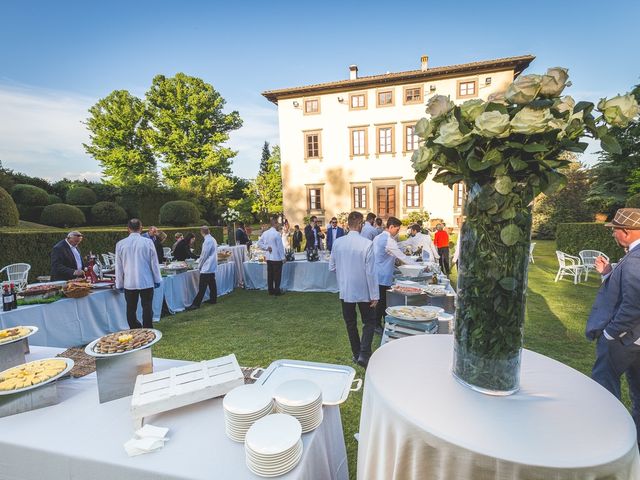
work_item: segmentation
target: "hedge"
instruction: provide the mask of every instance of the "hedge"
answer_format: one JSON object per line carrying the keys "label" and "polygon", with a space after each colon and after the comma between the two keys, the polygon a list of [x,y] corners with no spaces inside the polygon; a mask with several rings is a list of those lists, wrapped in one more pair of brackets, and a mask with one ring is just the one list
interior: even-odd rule
{"label": "hedge", "polygon": [[589,249],[598,250],[606,254],[610,258],[612,262],[617,262],[624,254],[623,249],[617,244],[612,236],[611,229],[607,227],[602,223],[562,223],[558,225],[556,236],[556,242],[558,250],[577,256],[579,251]]}
{"label": "hedge", "polygon": [[32,206],[20,204],[17,206],[19,214],[21,220],[38,223],[40,222],[43,209],[44,211],[45,206]]}
{"label": "hedge", "polygon": [[43,206],[49,204],[49,194],[44,190],[36,186],[25,184],[18,184],[13,187],[12,196],[16,204],[28,206]]}
{"label": "hedge", "polygon": [[628,208],[640,208],[640,193],[638,193],[628,198],[625,206]]}
{"label": "hedge", "polygon": [[[0,233],[0,241],[4,247],[0,251],[0,268],[9,264],[24,262],[31,265],[29,277],[29,282],[35,282],[37,276],[50,274],[50,254],[52,247],[67,235],[64,231],[25,230],[20,232]],[[128,235],[125,229],[89,228],[80,230],[85,236],[79,247],[83,256],[92,252],[101,254],[115,251],[115,243]],[[196,234],[196,242],[195,251],[199,252],[201,248],[202,238],[199,233],[199,227],[171,228],[159,228],[168,235],[163,245],[169,247],[173,246],[175,233],[180,231],[184,234],[191,232]],[[222,227],[210,227],[213,235],[220,244],[223,240],[223,234]]]}
{"label": "hedge", "polygon": [[19,219],[19,215],[18,210],[14,201],[7,191],[0,187],[0,226],[14,226],[18,225]]}
{"label": "hedge", "polygon": [[53,194],[50,194],[48,195],[49,199],[48,204],[54,204],[63,203],[61,198],[57,195]]}
{"label": "hedge", "polygon": [[54,205],[49,205],[44,208],[41,215],[40,223],[47,225],[61,227],[76,227],[85,224],[86,222],[85,214],[77,207],[65,204],[52,204]]}
{"label": "hedge", "polygon": [[170,225],[182,226],[196,223],[200,218],[200,213],[196,205],[191,202],[183,200],[181,200],[167,202],[160,208],[160,223]]}
{"label": "hedge", "polygon": [[79,187],[74,187],[67,191],[66,195],[66,199],[67,203],[74,205],[92,205],[96,203],[97,197],[94,191],[87,187],[77,186]]}
{"label": "hedge", "polygon": [[95,204],[91,209],[90,222],[95,225],[116,225],[125,223],[128,218],[126,211],[114,202],[103,201]]}

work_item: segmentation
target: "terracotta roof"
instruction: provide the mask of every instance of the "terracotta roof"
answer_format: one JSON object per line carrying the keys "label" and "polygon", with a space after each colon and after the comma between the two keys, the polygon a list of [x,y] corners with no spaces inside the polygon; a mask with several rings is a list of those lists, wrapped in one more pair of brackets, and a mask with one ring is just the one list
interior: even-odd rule
{"label": "terracotta roof", "polygon": [[408,83],[415,81],[433,80],[439,78],[499,70],[507,68],[513,68],[516,77],[536,58],[532,55],[524,55],[469,63],[430,68],[425,71],[416,70],[369,76],[324,83],[266,91],[261,94],[276,105],[278,99],[313,94],[335,92],[385,85],[391,83]]}

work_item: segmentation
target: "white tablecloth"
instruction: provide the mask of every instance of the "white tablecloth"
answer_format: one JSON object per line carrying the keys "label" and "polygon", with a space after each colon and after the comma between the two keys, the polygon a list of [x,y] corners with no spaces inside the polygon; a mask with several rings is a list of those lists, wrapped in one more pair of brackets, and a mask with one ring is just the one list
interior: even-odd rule
{"label": "white tablecloth", "polygon": [[[110,289],[94,291],[85,297],[77,299],[62,299],[50,304],[43,304],[24,306],[9,312],[0,312],[0,329],[23,325],[37,326],[39,331],[29,338],[29,344],[34,345],[57,347],[70,347],[86,344],[103,335],[112,332],[129,328],[126,318],[126,308],[124,295]],[[182,311],[192,302],[198,290],[199,271],[190,271],[173,276],[164,277],[160,287],[154,290],[153,308],[154,320],[159,321],[162,310],[162,305],[165,298],[171,313]],[[218,295],[223,295],[233,290],[235,279],[235,266],[232,262],[219,265],[216,276]],[[141,306],[138,310],[138,319],[141,320]],[[204,300],[209,298],[207,293]]]}
{"label": "white tablecloth", "polygon": [[525,349],[522,358],[521,390],[512,396],[494,397],[475,392],[457,382],[451,374],[453,337],[443,335],[424,335],[394,341],[377,350],[370,360],[367,372],[361,416],[358,458],[358,478],[363,480],[416,479],[556,479],[635,479],[640,477],[640,464],[634,423],[624,406],[610,393],[587,377],[565,365]]}
{"label": "white tablecloth", "polygon": [[[331,272],[328,267],[329,263],[325,261],[310,262],[297,260],[299,261],[287,262],[283,265],[281,284],[281,289],[288,291],[309,292],[325,292],[338,293],[337,281],[335,272]],[[250,262],[245,262],[244,265],[245,288],[267,290],[267,274],[266,263]]]}
{"label": "white tablecloth", "polygon": [[244,284],[244,274],[243,263],[248,261],[248,253],[246,245],[236,245],[234,246],[222,245],[218,247],[220,251],[226,250],[230,250],[233,255],[231,258],[235,266],[235,287],[242,287]]}
{"label": "white tablecloth", "polygon": [[[130,396],[103,404],[98,403],[95,373],[80,379],[59,381],[58,388],[61,401],[58,405],[0,419],[0,478],[15,480],[76,480],[169,480],[204,479],[236,480],[261,478],[252,474],[245,465],[243,445],[227,438],[224,432],[224,423],[221,397],[150,417],[148,423],[169,428],[169,441],[160,451],[131,458],[127,456],[122,445],[133,436]],[[348,479],[348,470],[339,406],[324,408],[324,420],[319,428],[303,436],[304,452],[299,465],[281,479]],[[62,350],[34,347],[29,360],[55,355]],[[187,363],[174,360],[154,359],[154,367],[157,371]]]}

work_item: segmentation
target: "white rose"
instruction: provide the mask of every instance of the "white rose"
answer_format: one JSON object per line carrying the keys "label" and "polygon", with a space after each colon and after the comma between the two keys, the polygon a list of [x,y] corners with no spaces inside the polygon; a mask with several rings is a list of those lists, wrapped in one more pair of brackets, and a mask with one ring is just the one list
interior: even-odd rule
{"label": "white rose", "polygon": [[415,171],[418,172],[426,168],[435,155],[433,150],[423,146],[416,150],[413,154],[411,160],[412,166]]}
{"label": "white rose", "polygon": [[435,95],[428,101],[426,111],[433,118],[434,118],[447,113],[453,109],[454,103],[449,100],[451,99],[447,96],[439,95]]}
{"label": "white rose", "polygon": [[455,147],[463,143],[467,140],[470,134],[464,135],[460,131],[458,122],[454,116],[440,125],[439,132],[439,136],[434,141],[434,143],[440,144],[446,147]]}
{"label": "white rose", "polygon": [[564,96],[554,102],[554,106],[558,112],[563,113],[568,112],[573,115],[573,110],[575,106],[575,100],[570,96]]}
{"label": "white rose", "polygon": [[489,112],[485,112],[478,116],[475,121],[475,132],[484,137],[490,138],[497,137],[501,138],[509,135],[510,123],[510,119],[508,114],[503,114],[498,111],[491,111]]}
{"label": "white rose", "polygon": [[497,93],[490,94],[488,98],[488,102],[501,104],[508,105],[508,103],[505,97],[505,92],[495,92]]}
{"label": "white rose", "polygon": [[517,104],[524,104],[529,103],[535,99],[540,91],[541,87],[541,75],[526,75],[518,77],[507,89],[505,96],[509,102]]}
{"label": "white rose", "polygon": [[528,107],[524,107],[511,119],[511,128],[514,133],[532,134],[541,133],[550,129],[549,122],[555,119],[554,118],[548,109],[535,109]]}
{"label": "white rose", "polygon": [[603,113],[606,122],[613,126],[625,127],[632,119],[638,115],[640,109],[634,96],[630,94],[616,96],[608,100],[603,98],[600,101],[597,106],[598,110]]}
{"label": "white rose", "polygon": [[479,99],[472,99],[464,102],[460,107],[462,117],[469,121],[473,122],[484,110],[486,106],[483,100]]}
{"label": "white rose", "polygon": [[425,118],[421,118],[417,123],[415,127],[415,133],[420,137],[425,139],[431,136],[433,132],[434,128],[434,123]]}
{"label": "white rose", "polygon": [[568,69],[560,67],[549,68],[546,75],[542,76],[540,94],[549,97],[556,97],[561,94],[565,87],[569,85],[567,81],[569,77],[568,74]]}

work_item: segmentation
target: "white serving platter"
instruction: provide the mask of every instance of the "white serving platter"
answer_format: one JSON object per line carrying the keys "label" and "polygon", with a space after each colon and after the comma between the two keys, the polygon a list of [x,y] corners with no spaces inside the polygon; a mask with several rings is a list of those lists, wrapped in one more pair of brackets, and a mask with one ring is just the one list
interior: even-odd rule
{"label": "white serving platter", "polygon": [[[322,389],[323,405],[338,405],[346,401],[350,392],[360,390],[362,383],[361,379],[355,379],[355,387],[353,387],[355,371],[351,366],[283,359],[274,361],[266,370],[257,369],[252,373],[251,378],[268,389],[272,396],[275,389],[286,381],[303,379],[313,381]],[[257,372],[261,372],[260,377],[255,376]]]}
{"label": "white serving platter", "polygon": [[[24,336],[20,337],[10,340],[0,340],[0,346],[8,345],[9,344],[27,339],[29,337],[34,334],[38,331],[38,327],[34,326],[18,326],[14,327],[8,327],[7,329],[17,328],[19,327],[23,328],[27,328],[31,329],[31,332]],[[6,330],[6,329],[2,329],[2,330]]]}
{"label": "white serving platter", "polygon": [[[414,306],[396,306],[392,307],[388,307],[385,311],[386,314],[399,319],[407,321],[416,322],[429,322],[437,320],[437,313],[432,310],[423,309],[422,307]],[[402,310],[410,310],[415,311],[419,313],[420,310],[428,312],[434,316],[431,318],[417,318],[409,315],[402,312]]]}
{"label": "white serving platter", "polygon": [[[50,383],[65,375],[72,369],[74,365],[74,361],[71,359],[63,357],[57,357],[53,358],[48,358],[36,360],[38,362],[46,360],[64,360],[67,365],[61,372],[47,380],[34,385],[29,386],[19,389],[4,391],[0,391],[0,396],[5,395],[11,395],[21,393],[35,389]],[[16,368],[15,366],[10,368]],[[1,374],[4,372],[0,372],[0,376]]]}
{"label": "white serving platter", "polygon": [[154,331],[155,336],[154,340],[144,345],[134,349],[123,352],[114,353],[108,354],[98,353],[93,350],[96,344],[100,341],[101,337],[95,340],[88,344],[85,348],[85,353],[91,356],[99,358],[107,358],[119,356],[124,355],[151,347],[153,345],[159,341],[162,337],[162,332],[156,329],[148,329]]}

